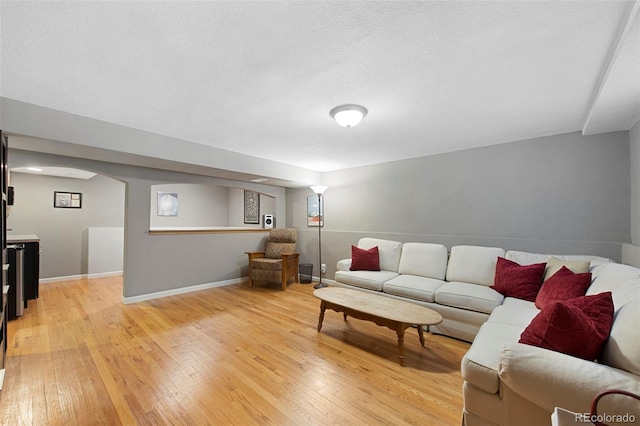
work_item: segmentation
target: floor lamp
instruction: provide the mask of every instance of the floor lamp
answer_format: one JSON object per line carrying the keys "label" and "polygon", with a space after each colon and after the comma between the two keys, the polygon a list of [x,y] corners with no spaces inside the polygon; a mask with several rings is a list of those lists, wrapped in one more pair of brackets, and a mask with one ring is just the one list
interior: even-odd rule
{"label": "floor lamp", "polygon": [[322,196],[328,187],[326,186],[312,186],[310,187],[318,197],[318,219],[319,217],[318,226],[318,246],[319,268],[319,282],[313,287],[316,289],[326,287],[328,286],[322,282],[322,257],[321,253],[322,249],[321,244],[321,231],[324,219],[324,207],[322,203]]}

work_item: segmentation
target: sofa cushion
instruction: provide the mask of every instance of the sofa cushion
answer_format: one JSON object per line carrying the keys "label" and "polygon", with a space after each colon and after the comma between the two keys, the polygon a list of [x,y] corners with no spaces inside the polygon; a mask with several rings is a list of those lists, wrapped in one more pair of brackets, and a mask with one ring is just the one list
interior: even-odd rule
{"label": "sofa cushion", "polygon": [[543,282],[542,278],[545,270],[546,263],[540,263],[522,266],[515,262],[498,256],[496,267],[494,285],[490,287],[503,295],[523,299],[529,301],[535,301],[536,296]]}
{"label": "sofa cushion", "polygon": [[[530,324],[533,318],[541,311],[535,307],[534,303],[528,301],[528,306],[522,305],[515,306],[511,305],[506,305],[506,301],[513,298],[507,298],[503,304],[495,308],[489,317],[488,322],[498,322],[520,327],[522,331]],[[514,299],[518,301],[522,299]]]}
{"label": "sofa cushion", "polygon": [[524,301],[526,300],[510,297],[505,297],[505,298],[501,306],[507,306],[524,309],[535,309],[536,311],[540,311],[535,306],[535,302]]}
{"label": "sofa cushion", "polygon": [[387,271],[337,271],[335,275],[335,280],[342,283],[349,284],[354,286],[377,291],[382,291],[383,283],[399,275],[397,272]]}
{"label": "sofa cushion", "polygon": [[506,342],[517,342],[519,338],[522,328],[502,323],[494,323],[488,322],[482,325],[470,348],[462,359],[461,366],[461,372],[463,379],[478,388],[493,394],[499,392],[498,362],[498,357],[502,345]]}
{"label": "sofa cushion", "polygon": [[367,250],[363,249],[357,247],[352,245],[351,247],[352,251],[351,260],[352,260],[350,268],[351,271],[365,270],[370,271],[380,271],[379,257],[379,253],[378,246],[375,246]]}
{"label": "sofa cushion", "polygon": [[440,304],[448,306],[470,310],[490,314],[493,309],[501,304],[504,298],[501,294],[486,286],[461,282],[448,282],[436,290],[435,301]]}
{"label": "sofa cushion", "polygon": [[610,333],[613,320],[613,302],[610,291],[592,296],[584,296],[565,301],[554,302],[544,307],[523,332],[519,342],[552,350],[588,360],[595,360],[600,353]]}
{"label": "sofa cushion", "polygon": [[404,243],[402,247],[402,252],[399,264],[399,273],[433,278],[444,281],[446,272],[448,256],[447,248],[443,245],[439,244],[419,243]]}
{"label": "sofa cushion", "polygon": [[586,255],[561,255],[541,254],[510,250],[505,254],[505,258],[516,262],[522,265],[526,265],[536,263],[547,262],[552,256],[562,260],[589,260],[591,263],[591,268],[609,263],[612,261],[610,259],[598,256]]}
{"label": "sofa cushion", "polygon": [[546,268],[544,276],[544,280],[546,280],[562,269],[562,267],[565,267],[574,273],[585,273],[589,272],[590,264],[590,260],[572,260],[560,259],[554,256],[553,256],[548,259]]}
{"label": "sofa cushion", "polygon": [[587,290],[586,294],[589,295],[600,293],[606,291],[614,291],[626,281],[635,278],[640,278],[640,269],[629,265],[614,263],[610,263],[594,271],[592,284],[590,286]]}
{"label": "sofa cushion", "polygon": [[400,258],[401,255],[402,243],[395,241],[372,238],[361,238],[356,247],[367,250],[376,246],[378,246],[379,254],[380,270],[397,272]]}
{"label": "sofa cushion", "polygon": [[556,301],[560,301],[572,299],[581,296],[585,295],[586,290],[591,283],[591,273],[574,273],[565,266],[562,266],[560,270],[544,282],[535,300],[536,307],[542,309],[547,305]]}
{"label": "sofa cushion", "polygon": [[609,338],[605,344],[600,358],[600,362],[609,366],[640,375],[640,338],[638,334],[638,324],[640,324],[640,292],[636,292],[636,298],[623,306],[616,312],[610,334]]}
{"label": "sofa cushion", "polygon": [[399,275],[383,284],[383,291],[386,293],[418,300],[429,302],[434,302],[436,290],[446,284],[445,281],[420,276],[410,275]]}
{"label": "sofa cushion", "polygon": [[490,286],[494,284],[495,272],[498,257],[504,257],[505,253],[503,249],[499,248],[475,246],[461,246],[452,246],[447,268],[446,277],[447,281],[454,281],[485,285]]}

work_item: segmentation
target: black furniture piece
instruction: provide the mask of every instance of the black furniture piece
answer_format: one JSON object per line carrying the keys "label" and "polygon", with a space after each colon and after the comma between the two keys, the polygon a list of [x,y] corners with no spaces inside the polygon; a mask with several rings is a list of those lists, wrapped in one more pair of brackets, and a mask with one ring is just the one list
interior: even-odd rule
{"label": "black furniture piece", "polygon": [[23,315],[24,310],[27,306],[27,301],[24,295],[24,253],[25,249],[24,244],[7,244],[7,260],[9,267],[7,277],[7,283],[9,284],[7,308],[7,312],[8,320],[13,320]]}
{"label": "black furniture piece", "polygon": [[[25,310],[28,308],[28,301],[39,298],[39,273],[40,243],[37,235],[8,235],[7,240],[10,247],[21,246],[22,262],[17,262],[19,252],[14,249],[8,250],[8,262],[10,265],[7,278],[10,284],[19,282],[18,276],[22,275],[22,298]],[[9,306],[8,313],[10,321],[19,316],[20,309],[15,306],[16,300],[17,288],[11,288],[8,302]],[[18,270],[19,266],[18,263],[21,263],[21,271]]]}
{"label": "black furniture piece", "polygon": [[8,295],[7,275],[8,267],[6,255],[7,238],[6,231],[6,215],[8,200],[8,169],[7,165],[8,147],[8,139],[4,133],[0,130],[0,192],[1,196],[0,213],[0,241],[2,272],[0,280],[0,287],[2,290],[2,296],[0,316],[0,391],[3,386],[5,371],[5,358],[7,343],[7,332],[6,325],[8,317],[7,307]]}

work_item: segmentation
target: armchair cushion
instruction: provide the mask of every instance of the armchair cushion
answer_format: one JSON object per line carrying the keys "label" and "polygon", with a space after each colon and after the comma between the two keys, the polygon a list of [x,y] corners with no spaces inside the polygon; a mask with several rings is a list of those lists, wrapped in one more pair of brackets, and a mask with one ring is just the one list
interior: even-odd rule
{"label": "armchair cushion", "polygon": [[255,269],[274,271],[280,271],[282,268],[282,258],[275,259],[269,258],[260,258],[258,259],[254,259],[251,263],[251,267]]}
{"label": "armchair cushion", "polygon": [[283,254],[287,253],[291,253],[295,252],[296,248],[296,243],[287,243],[267,241],[266,246],[265,257],[272,259],[277,259],[281,258]]}
{"label": "armchair cushion", "polygon": [[277,228],[273,229],[269,232],[268,241],[274,242],[285,243],[295,243],[297,240],[297,229],[293,228]]}

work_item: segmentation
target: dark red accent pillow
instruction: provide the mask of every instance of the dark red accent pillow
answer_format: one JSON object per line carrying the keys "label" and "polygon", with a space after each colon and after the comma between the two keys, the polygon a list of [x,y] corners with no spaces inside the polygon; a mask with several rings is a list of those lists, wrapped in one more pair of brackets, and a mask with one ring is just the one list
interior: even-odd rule
{"label": "dark red accent pillow", "polygon": [[520,337],[519,343],[541,347],[588,360],[595,360],[599,356],[610,333],[613,321],[614,308],[610,291],[589,296],[584,296],[569,300],[553,302],[547,305],[531,322],[523,332]]}
{"label": "dark red accent pillow", "polygon": [[352,255],[351,257],[352,261],[350,269],[352,271],[364,270],[373,271],[380,271],[379,260],[379,253],[378,246],[373,247],[368,250],[361,249],[357,247],[352,245]]}
{"label": "dark red accent pillow", "polygon": [[535,304],[537,308],[542,309],[548,304],[557,301],[561,301],[571,299],[585,295],[587,289],[591,283],[591,273],[581,273],[575,274],[564,265],[561,269],[545,281],[542,286],[535,299]]}
{"label": "dark red accent pillow", "polygon": [[490,287],[505,296],[513,297],[529,301],[534,302],[542,284],[546,263],[541,263],[529,265],[522,265],[499,256],[497,260],[494,285]]}

